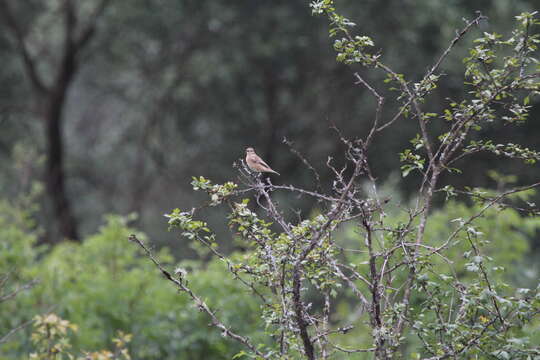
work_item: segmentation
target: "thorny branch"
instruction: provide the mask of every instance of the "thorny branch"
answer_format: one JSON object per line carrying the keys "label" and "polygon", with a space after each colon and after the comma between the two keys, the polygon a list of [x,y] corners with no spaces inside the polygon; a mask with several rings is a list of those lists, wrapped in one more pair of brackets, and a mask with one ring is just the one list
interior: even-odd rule
{"label": "thorny branch", "polygon": [[181,291],[187,293],[194,302],[198,306],[199,310],[203,311],[209,315],[212,321],[212,325],[221,330],[223,335],[240,342],[256,354],[262,358],[269,358],[257,349],[248,338],[237,334],[220,321],[213,310],[211,310],[205,302],[200,298],[180,279],[173,277],[171,273],[167,271],[153,255],[149,248],[142,243],[134,234],[129,236],[129,240],[140,246],[144,251],[146,255],[154,264],[165,277],[165,278],[171,282]]}

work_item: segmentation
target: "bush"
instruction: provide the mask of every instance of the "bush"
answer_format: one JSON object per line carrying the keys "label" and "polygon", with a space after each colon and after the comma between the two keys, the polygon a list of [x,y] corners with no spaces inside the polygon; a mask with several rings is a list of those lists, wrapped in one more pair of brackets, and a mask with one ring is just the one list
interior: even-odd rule
{"label": "bush", "polygon": [[[156,277],[156,270],[144,259],[137,256],[136,249],[128,245],[127,236],[134,232],[144,239],[144,234],[138,233],[127,225],[129,218],[109,215],[98,233],[85,239],[82,243],[66,242],[58,245],[38,259],[35,248],[31,246],[36,240],[15,222],[9,229],[3,228],[13,246],[0,253],[0,262],[25,268],[24,272],[39,279],[39,283],[32,291],[19,295],[17,302],[8,307],[3,306],[0,319],[6,328],[17,322],[17,318],[29,320],[38,312],[47,312],[52,310],[71,323],[77,324],[79,331],[69,336],[74,354],[94,349],[113,348],[112,340],[119,330],[133,335],[133,340],[129,345],[129,351],[138,359],[230,359],[240,348],[217,332],[209,331],[208,320],[204,315],[194,310],[190,302],[172,287]],[[255,334],[259,331],[253,326],[259,306],[257,300],[249,296],[230,278],[224,277],[227,268],[218,260],[205,264],[196,261],[187,261],[177,265],[188,269],[193,278],[192,284],[202,295],[215,299],[212,303],[228,320],[238,323],[241,330]],[[19,358],[32,352],[29,328],[25,332],[2,347],[3,353],[12,358]],[[167,264],[172,264],[173,260],[166,248],[159,251],[159,258]]]}
{"label": "bush", "polygon": [[[502,273],[526,251],[524,236],[538,230],[538,219],[524,220],[518,215],[538,217],[540,209],[526,197],[539,186],[540,182],[490,191],[469,186],[456,190],[446,179],[463,172],[459,167],[474,154],[485,153],[531,165],[540,161],[540,152],[512,142],[499,143],[494,139],[482,138],[480,131],[495,124],[509,128],[528,121],[531,99],[540,94],[537,53],[540,37],[535,28],[540,23],[536,12],[519,14],[515,30],[509,36],[485,32],[474,43],[464,61],[466,94],[460,99],[451,99],[439,109],[432,109],[429,99],[436,91],[444,77],[440,67],[457,42],[486,18],[480,14],[466,24],[418,81],[396,72],[388,64],[370,36],[354,33],[354,23],[339,13],[332,0],[310,1],[313,13],[328,18],[337,61],[358,69],[354,74],[355,83],[373,97],[375,111],[367,134],[352,136],[334,128],[345,149],[339,167],[331,156],[326,164],[334,179],[322,187],[317,169],[303,155],[292,149],[315,175],[316,190],[274,184],[251,171],[269,169],[262,161],[255,167],[249,155],[238,167],[242,188],[234,183],[215,184],[203,177],[193,178],[193,188],[208,193],[208,204],[188,210],[175,209],[168,217],[170,227],[226,263],[228,270],[243,285],[264,301],[259,328],[264,329],[272,340],[265,348],[222,319],[193,289],[185,277],[171,274],[154,259],[151,251],[135,236],[131,237],[168,279],[210,317],[215,328],[246,347],[241,354],[255,358],[332,358],[353,354],[383,360],[407,357],[435,360],[465,358],[529,359],[540,355],[540,350],[526,334],[527,328],[537,326],[540,306],[540,285],[533,283],[530,289],[510,286]],[[381,196],[374,165],[372,145],[398,121],[414,123],[418,133],[399,155],[401,175],[418,186],[412,204],[398,204]],[[218,248],[216,234],[200,216],[199,209],[221,205],[228,208],[228,225],[251,254],[242,261],[225,255]],[[317,216],[304,218],[294,206],[291,212],[277,200],[281,193],[309,197],[321,210]],[[332,309],[339,307],[345,297],[354,305],[347,323],[333,317]],[[354,228],[350,248],[337,243],[339,233]],[[449,200],[459,196],[467,198],[475,206],[465,206]],[[389,217],[390,208],[400,205],[397,217]],[[381,78],[381,72],[385,79],[382,84],[371,83],[371,78]],[[433,210],[439,203],[447,204],[442,213]],[[245,196],[250,192],[255,194],[255,206]],[[354,330],[360,337],[352,342],[349,334]]]}

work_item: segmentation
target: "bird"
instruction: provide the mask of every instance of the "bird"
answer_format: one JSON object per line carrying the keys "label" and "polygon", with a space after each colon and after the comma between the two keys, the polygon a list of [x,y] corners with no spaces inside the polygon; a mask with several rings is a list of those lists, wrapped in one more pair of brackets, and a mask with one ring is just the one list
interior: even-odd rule
{"label": "bird", "polygon": [[254,171],[259,173],[263,172],[272,173],[279,175],[281,175],[280,174],[272,169],[257,155],[252,147],[248,147],[247,149],[246,147],[246,156],[245,160],[249,168]]}

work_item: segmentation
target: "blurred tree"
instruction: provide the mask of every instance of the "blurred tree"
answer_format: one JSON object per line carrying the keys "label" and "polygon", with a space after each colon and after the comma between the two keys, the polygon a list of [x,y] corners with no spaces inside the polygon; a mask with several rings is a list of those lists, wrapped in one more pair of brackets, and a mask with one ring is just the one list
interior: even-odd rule
{"label": "blurred tree", "polygon": [[[313,182],[312,174],[300,167],[301,162],[281,143],[285,136],[320,170],[323,182],[331,175],[324,166],[329,155],[337,159],[342,149],[337,136],[329,136],[327,129],[334,122],[346,133],[365,135],[373,112],[371,100],[365,90],[349,86],[353,81],[348,68],[335,62],[324,23],[311,17],[305,2],[245,0],[234,1],[156,0],[135,0],[128,2],[111,2],[99,20],[99,29],[81,54],[92,55],[92,60],[79,67],[64,107],[64,175],[67,180],[66,193],[82,233],[93,233],[104,212],[140,212],[139,224],[154,237],[170,243],[172,236],[163,231],[161,214],[180,203],[193,206],[199,199],[189,191],[190,175],[202,175],[225,181],[236,177],[231,165],[249,144],[284,174],[280,181],[294,180],[297,185],[307,186]],[[510,7],[507,0],[474,2],[460,1],[364,1],[360,7],[356,1],[344,0],[339,2],[356,21],[358,30],[372,35],[384,52],[381,56],[398,71],[407,71],[415,82],[424,71],[422,59],[430,59],[440,51],[438,44],[449,42],[463,17],[470,18],[479,9],[490,18],[476,33],[494,28],[503,33],[508,28],[512,15],[533,7],[532,0],[517,0]],[[16,142],[24,142],[39,149],[44,148],[42,132],[35,128],[26,89],[20,85],[22,73],[12,39],[1,33],[0,42],[8,50],[0,55],[0,78],[6,83],[0,102],[3,130],[0,136],[0,153],[11,153]],[[403,122],[382,141],[375,141],[372,151],[380,154],[374,168],[377,177],[384,179],[399,162],[398,153],[415,133],[410,122]],[[460,75],[466,50],[459,43],[444,67],[447,80],[429,101],[436,106],[464,93]],[[45,4],[56,4],[52,0],[21,2],[2,0],[12,5],[14,15],[20,24],[31,24]],[[523,183],[537,177],[539,170],[506,163],[486,154],[477,160],[499,170],[521,171]],[[51,49],[61,49],[62,11],[47,13],[58,29],[55,35],[44,38],[29,35],[28,44],[52,43]],[[525,145],[534,143],[538,124],[529,121],[515,131]],[[43,77],[53,73],[45,52],[30,48]],[[490,180],[483,172],[471,171],[477,182],[486,185]],[[388,118],[397,104],[388,103],[384,119]],[[308,212],[309,204],[289,197],[286,201],[300,201],[302,209]],[[358,69],[369,80],[379,80],[377,76]],[[539,107],[533,98],[532,118]],[[412,187],[407,180],[401,187],[406,191]],[[5,157],[0,159],[0,167],[10,160]],[[476,169],[478,164],[473,160],[469,167]],[[458,183],[462,180],[455,176],[452,181]]]}
{"label": "blurred tree", "polygon": [[[24,69],[31,86],[35,109],[39,117],[44,120],[47,155],[46,174],[47,193],[51,199],[54,215],[60,236],[75,240],[79,239],[77,225],[66,190],[64,168],[63,113],[69,88],[80,67],[82,52],[95,33],[97,22],[110,0],[101,0],[91,9],[88,5],[76,7],[71,0],[21,3],[7,0],[0,0],[0,13],[6,27],[12,34],[18,54],[24,65]],[[62,24],[58,24],[58,18],[62,19]],[[31,13],[30,19],[25,13]],[[24,22],[20,22],[20,18],[24,18]],[[49,240],[55,239],[49,236]]]}
{"label": "blurred tree", "polygon": [[[242,156],[245,146],[254,146],[264,158],[282,170],[285,180],[293,178],[298,185],[312,184],[311,173],[301,169],[299,160],[280,143],[284,137],[294,142],[294,146],[305,153],[326,179],[330,176],[324,167],[328,154],[337,158],[342,149],[337,136],[329,136],[327,130],[334,122],[346,133],[363,134],[367,131],[367,121],[372,115],[371,99],[363,89],[353,88],[348,68],[335,64],[325,28],[305,10],[305,3],[285,1],[262,2],[245,0],[232,3],[228,1],[198,2],[145,1],[114,5],[114,11],[109,12],[99,37],[109,37],[110,44],[95,48],[100,57],[81,78],[81,106],[73,110],[75,119],[68,138],[78,140],[72,144],[79,190],[92,195],[80,198],[81,211],[96,214],[105,210],[141,212],[140,225],[148,229],[153,236],[170,241],[171,236],[158,230],[163,220],[157,215],[181,203],[195,204],[197,198],[188,191],[190,175],[202,175],[225,181],[235,176],[230,164]],[[465,2],[385,2],[368,1],[360,9],[355,2],[343,1],[350,9],[360,28],[377,34],[376,41],[386,49],[383,57],[400,71],[407,69],[415,79],[425,70],[417,58],[432,58],[440,49],[434,44],[450,40],[462,17],[471,17],[477,9]],[[373,151],[381,154],[375,166],[376,175],[385,178],[399,161],[397,154],[414,132],[409,122],[404,122],[382,142],[376,142]],[[502,29],[508,26],[510,12],[529,7],[529,1],[519,1],[514,9],[505,8],[498,1],[481,4],[493,24]],[[450,80],[432,102],[440,104],[464,91],[460,83]],[[443,70],[450,75],[458,74],[463,68],[460,58],[466,50],[459,47]],[[488,182],[483,173],[473,175]],[[493,166],[502,164],[487,157]],[[98,77],[99,73],[112,74],[108,77]]]}

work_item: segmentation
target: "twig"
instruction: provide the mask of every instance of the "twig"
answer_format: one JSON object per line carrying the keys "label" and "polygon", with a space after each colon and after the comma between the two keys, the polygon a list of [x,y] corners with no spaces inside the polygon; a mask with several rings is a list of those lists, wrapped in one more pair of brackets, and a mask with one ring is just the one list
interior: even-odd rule
{"label": "twig", "polygon": [[10,293],[5,295],[0,296],[0,302],[3,302],[13,298],[19,293],[26,290],[30,289],[38,283],[38,280],[32,280],[32,281],[19,287]]}
{"label": "twig", "polygon": [[0,344],[2,344],[8,341],[8,339],[18,331],[26,327],[32,323],[33,321],[33,319],[31,319],[27,321],[22,323],[16,327],[12,329],[6,334],[1,337],[0,338]]}
{"label": "twig", "polygon": [[156,259],[151,252],[136,236],[136,235],[131,234],[128,239],[137,244],[143,249],[147,256],[167,279],[183,292],[187,293],[195,303],[201,311],[206,312],[212,320],[212,325],[221,330],[223,335],[231,338],[241,343],[259,356],[266,359],[268,356],[259,351],[248,338],[237,334],[223,324],[205,302],[198,297],[185,283],[173,277]]}
{"label": "twig", "polygon": [[284,137],[283,142],[288,145],[292,153],[293,152],[313,173],[314,174],[317,185],[317,191],[322,191],[322,188],[319,174],[318,172],[310,163],[298,150],[293,147],[294,143],[286,138],[285,139]]}
{"label": "twig", "polygon": [[363,84],[372,94],[376,98],[377,102],[377,108],[374,121],[371,129],[369,133],[364,142],[364,149],[366,150],[370,144],[372,139],[374,135],[378,130],[377,129],[381,117],[384,101],[384,97],[379,94],[369,83],[360,76],[357,71],[354,75],[358,81],[356,84]]}

